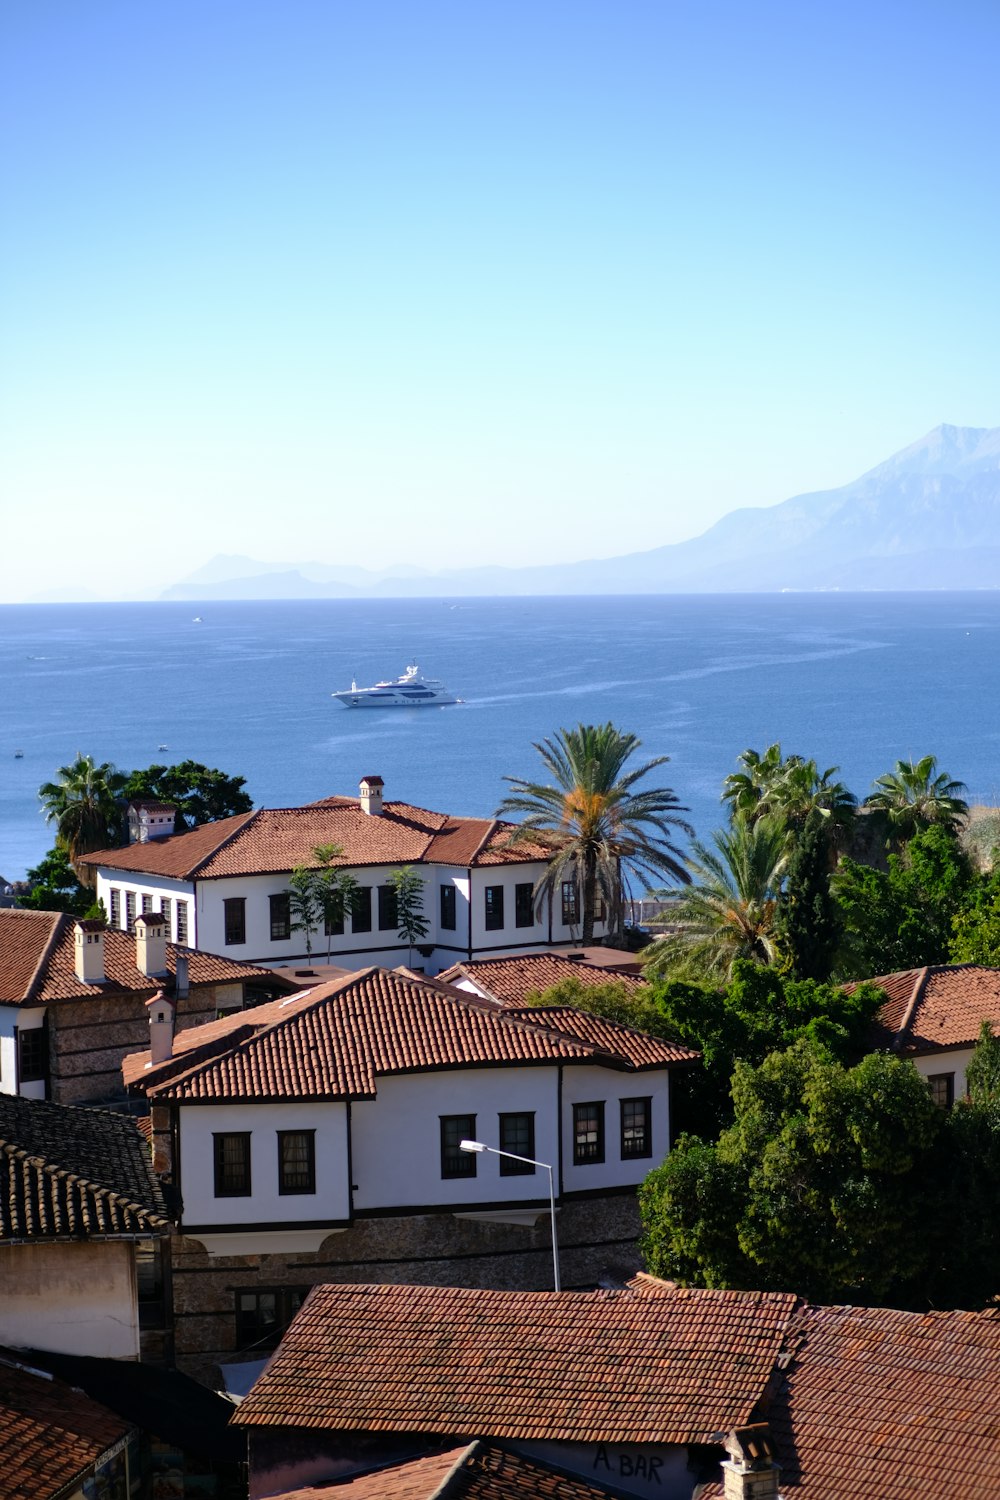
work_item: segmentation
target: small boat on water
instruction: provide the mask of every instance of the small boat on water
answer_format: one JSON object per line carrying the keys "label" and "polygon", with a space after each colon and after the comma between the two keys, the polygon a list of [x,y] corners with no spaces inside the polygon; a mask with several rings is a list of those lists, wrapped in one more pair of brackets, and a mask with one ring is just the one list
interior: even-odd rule
{"label": "small boat on water", "polygon": [[15,749],[14,754],[14,759],[20,759],[24,758],[24,753],[22,749]]}
{"label": "small boat on water", "polygon": [[363,708],[438,706],[457,704],[463,702],[437,679],[423,677],[416,663],[411,663],[400,677],[394,680],[380,681],[373,686],[359,688],[354,681],[349,690],[334,692],[331,696],[348,708]]}

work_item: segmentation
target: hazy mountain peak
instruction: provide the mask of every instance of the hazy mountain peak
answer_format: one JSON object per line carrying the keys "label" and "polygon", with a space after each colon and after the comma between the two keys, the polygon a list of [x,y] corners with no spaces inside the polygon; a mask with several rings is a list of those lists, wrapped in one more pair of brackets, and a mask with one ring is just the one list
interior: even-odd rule
{"label": "hazy mountain peak", "polygon": [[874,478],[894,478],[904,473],[924,475],[953,475],[969,467],[993,467],[1000,462],[1000,428],[978,428],[942,423],[861,477],[864,481]]}

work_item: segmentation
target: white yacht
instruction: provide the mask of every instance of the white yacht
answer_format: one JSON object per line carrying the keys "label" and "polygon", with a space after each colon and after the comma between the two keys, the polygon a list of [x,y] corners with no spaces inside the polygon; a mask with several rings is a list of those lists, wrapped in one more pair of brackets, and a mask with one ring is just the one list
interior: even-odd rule
{"label": "white yacht", "polygon": [[392,681],[381,681],[371,687],[359,688],[354,681],[349,690],[334,692],[331,696],[348,708],[412,707],[457,704],[463,701],[449,691],[438,679],[423,677],[416,663],[411,663],[400,677]]}

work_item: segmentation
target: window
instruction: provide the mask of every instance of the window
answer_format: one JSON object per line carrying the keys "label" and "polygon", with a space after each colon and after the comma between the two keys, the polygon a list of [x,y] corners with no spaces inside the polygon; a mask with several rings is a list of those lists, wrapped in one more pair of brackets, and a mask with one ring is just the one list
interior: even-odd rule
{"label": "window", "polygon": [[475,1115],[440,1116],[441,1144],[441,1178],[467,1178],[476,1176],[476,1154],[461,1151],[460,1142],[464,1139],[475,1139]]}
{"label": "window", "polygon": [[20,1083],[43,1082],[47,1080],[48,1064],[48,1050],[46,1029],[42,1026],[18,1031],[18,1074]]}
{"label": "window", "polygon": [[121,891],[117,888],[109,888],[109,926],[114,929],[119,929],[121,924]]}
{"label": "window", "polygon": [[383,884],[378,887],[378,926],[380,931],[391,930],[395,931],[398,927],[398,905],[396,889],[391,885]]}
{"label": "window", "polygon": [[236,897],[224,899],[224,941],[226,945],[241,945],[246,943],[245,898]]}
{"label": "window", "polygon": [[927,1080],[933,1102],[943,1109],[949,1109],[954,1104],[954,1091],[955,1073],[945,1073],[934,1075],[928,1075]]}
{"label": "window", "polygon": [[315,1194],[315,1131],[311,1130],[277,1131],[279,1179],[279,1194]]}
{"label": "window", "polygon": [[251,1195],[251,1181],[250,1132],[235,1133],[213,1133],[215,1190],[215,1197],[239,1197]]}
{"label": "window", "polygon": [[[501,1113],[499,1117],[499,1142],[501,1150],[511,1152],[518,1156],[533,1158],[535,1153],[534,1138],[534,1114],[529,1112]],[[535,1169],[533,1165],[499,1157],[499,1175],[504,1176],[534,1175]]]}
{"label": "window", "polygon": [[561,918],[563,925],[576,925],[579,921],[579,906],[577,885],[575,881],[564,881],[561,885]]}
{"label": "window", "polygon": [[454,884],[440,887],[440,927],[445,930],[455,930],[457,925],[456,918],[456,889]]}
{"label": "window", "polygon": [[370,932],[372,928],[372,894],[371,887],[359,886],[353,895],[351,904],[352,924],[352,932]]}
{"label": "window", "polygon": [[574,1165],[579,1165],[603,1163],[605,1159],[604,1134],[604,1102],[600,1101],[574,1104],[573,1111],[574,1151]]}
{"label": "window", "polygon": [[625,1099],[621,1100],[621,1160],[645,1158],[652,1156],[651,1125],[651,1097]]}
{"label": "window", "polygon": [[272,942],[287,940],[291,935],[291,922],[290,895],[287,891],[282,893],[273,894],[269,897],[270,917],[270,938]]}
{"label": "window", "polygon": [[177,906],[176,941],[178,945],[185,947],[188,943],[188,901],[178,899]]}
{"label": "window", "polygon": [[143,893],[141,897],[141,910],[144,915],[153,913],[153,899],[151,895]]}
{"label": "window", "polygon": [[275,1349],[281,1338],[310,1291],[311,1287],[283,1287],[265,1290],[238,1290],[235,1295],[236,1307],[236,1336],[238,1353],[246,1353],[256,1349],[265,1352]]}
{"label": "window", "polygon": [[166,931],[168,942],[171,938],[172,930],[172,899],[163,897],[160,902],[161,913],[164,919],[166,926]]}
{"label": "window", "polygon": [[136,913],[136,893],[133,891],[126,891],[125,896],[125,930],[132,932]]}
{"label": "window", "polygon": [[504,891],[502,886],[487,886],[485,890],[485,930],[501,930],[504,926]]}
{"label": "window", "polygon": [[532,882],[518,883],[515,887],[515,926],[519,928],[534,927],[534,888]]}

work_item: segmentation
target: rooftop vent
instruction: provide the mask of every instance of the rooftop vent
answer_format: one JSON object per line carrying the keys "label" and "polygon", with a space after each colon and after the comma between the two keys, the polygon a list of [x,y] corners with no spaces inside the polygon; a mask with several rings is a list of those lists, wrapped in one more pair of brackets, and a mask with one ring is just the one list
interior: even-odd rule
{"label": "rooftop vent", "polygon": [[360,782],[360,791],[359,802],[361,810],[366,814],[374,816],[381,816],[383,811],[383,792],[384,782],[380,775],[364,776]]}
{"label": "rooftop vent", "polygon": [[74,968],[77,979],[82,983],[90,985],[105,983],[104,933],[104,923],[93,919],[84,919],[76,922],[74,938]]}

